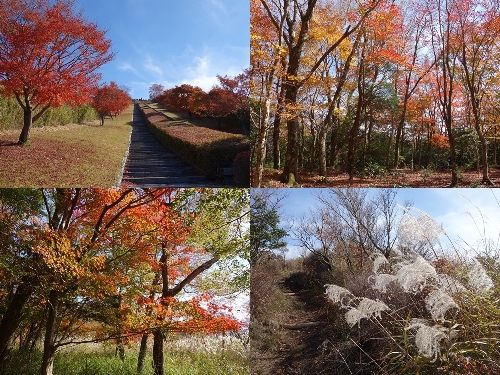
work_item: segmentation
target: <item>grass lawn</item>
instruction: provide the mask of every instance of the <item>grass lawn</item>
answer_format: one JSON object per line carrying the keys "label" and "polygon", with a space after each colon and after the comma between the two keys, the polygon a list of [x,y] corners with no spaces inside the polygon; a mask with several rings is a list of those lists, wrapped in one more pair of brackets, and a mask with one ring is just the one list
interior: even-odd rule
{"label": "grass lawn", "polygon": [[57,127],[33,128],[29,143],[22,146],[16,144],[21,130],[11,130],[0,134],[0,187],[109,187],[116,186],[118,177],[121,171],[128,146],[131,132],[133,105],[115,119],[107,119],[102,127],[98,122],[82,125],[73,124]]}
{"label": "grass lawn", "polygon": [[[188,347],[184,346],[178,346],[175,340],[173,342],[169,340],[165,343],[165,375],[249,375],[248,352],[242,345],[236,342],[226,342],[222,347],[220,343],[215,345],[205,342],[201,337],[198,342]],[[125,347],[125,360],[121,361],[116,355],[114,346],[110,344],[85,344],[61,351],[56,354],[54,365],[54,375],[137,375],[138,342],[129,347]],[[3,373],[1,368],[0,373],[7,375],[38,375],[42,354],[39,350],[30,353],[21,353],[14,348],[10,355],[10,361]],[[152,343],[149,339],[148,350],[143,375],[153,375],[152,360]]]}

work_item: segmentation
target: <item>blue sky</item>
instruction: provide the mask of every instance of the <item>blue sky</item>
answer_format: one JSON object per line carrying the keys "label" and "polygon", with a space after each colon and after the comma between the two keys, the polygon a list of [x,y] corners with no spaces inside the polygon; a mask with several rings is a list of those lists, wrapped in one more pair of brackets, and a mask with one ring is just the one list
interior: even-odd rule
{"label": "blue sky", "polygon": [[100,29],[107,30],[107,38],[112,40],[116,58],[101,68],[103,82],[115,81],[119,85],[129,86],[132,98],[149,98],[149,86],[155,83],[161,84],[167,88],[186,83],[198,86],[207,91],[218,82],[215,75],[236,75],[249,66],[249,0],[137,0],[76,0],[76,10],[82,10],[87,20],[97,24]]}
{"label": "blue sky", "polygon": [[[411,200],[414,207],[427,213],[438,223],[442,226],[449,237],[454,243],[465,249],[478,248],[478,244],[481,239],[486,238],[498,245],[500,232],[500,191],[493,189],[445,189],[441,188],[431,189],[399,189],[396,199],[398,203],[402,204],[407,200]],[[289,222],[288,218],[295,216],[295,220],[300,220],[303,216],[307,217],[318,203],[315,197],[322,189],[286,189],[282,193],[287,196],[282,202],[281,214],[282,218],[282,224],[284,228]],[[300,251],[293,246],[293,241],[289,239],[291,251],[289,255],[296,256]],[[443,237],[442,241],[445,247],[448,241]],[[371,189],[371,193],[376,193],[376,189]]]}

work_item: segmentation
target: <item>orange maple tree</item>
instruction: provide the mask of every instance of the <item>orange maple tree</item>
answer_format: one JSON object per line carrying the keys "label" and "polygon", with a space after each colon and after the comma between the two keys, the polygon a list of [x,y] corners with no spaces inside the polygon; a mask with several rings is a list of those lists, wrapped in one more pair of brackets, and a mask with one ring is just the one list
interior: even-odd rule
{"label": "orange maple tree", "polygon": [[[41,374],[51,375],[56,352],[63,347],[85,342],[115,340],[120,346],[130,339],[150,334],[161,335],[166,331],[199,331],[210,333],[240,329],[242,324],[226,313],[228,309],[215,303],[212,294],[201,291],[192,299],[182,295],[183,290],[224,256],[224,243],[219,241],[204,245],[190,239],[195,227],[210,227],[207,217],[224,215],[234,209],[216,206],[213,214],[199,202],[217,199],[217,195],[229,196],[225,204],[240,205],[231,198],[242,193],[226,191],[165,189],[130,189],[118,190],[96,189],[47,189],[33,192],[43,208],[22,218],[25,227],[6,228],[16,240],[11,245],[2,234],[0,240],[8,247],[0,252],[0,274],[9,270],[2,266],[8,260],[17,266],[17,272],[30,278],[9,276],[10,282],[18,287],[10,304],[15,303],[17,296],[31,295],[32,301],[24,298],[16,308],[17,313],[30,308],[30,316],[46,316],[42,319],[45,328]],[[12,320],[7,312],[0,321],[0,326],[9,331],[9,335],[0,332],[0,343],[9,341],[21,322]],[[244,205],[246,197],[239,199]]]}
{"label": "orange maple tree", "polygon": [[0,0],[0,94],[14,96],[24,113],[24,124],[19,139],[21,145],[29,140],[32,124],[39,119],[48,108],[60,106],[65,103],[77,105],[88,101],[93,90],[97,87],[100,76],[96,71],[99,67],[113,59],[114,55],[110,50],[111,42],[105,38],[105,32],[98,29],[97,25],[86,21],[82,15],[74,12],[72,0],[58,0],[54,2],[47,0]]}

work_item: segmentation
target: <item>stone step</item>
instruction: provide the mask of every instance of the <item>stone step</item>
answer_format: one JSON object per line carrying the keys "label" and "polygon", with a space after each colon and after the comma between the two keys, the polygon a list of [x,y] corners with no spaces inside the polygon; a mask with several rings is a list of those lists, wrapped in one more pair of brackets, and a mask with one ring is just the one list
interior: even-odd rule
{"label": "stone step", "polygon": [[134,108],[134,112],[130,147],[122,178],[122,186],[129,186],[152,187],[216,187],[221,185],[213,181],[209,181],[199,170],[183,160],[158,141],[148,129],[137,104]]}
{"label": "stone step", "polygon": [[176,186],[185,187],[194,185],[198,185],[208,182],[204,176],[182,176],[180,177],[133,177],[135,178],[128,177],[124,177],[123,182],[128,182],[137,186],[152,185],[150,184],[165,186]]}

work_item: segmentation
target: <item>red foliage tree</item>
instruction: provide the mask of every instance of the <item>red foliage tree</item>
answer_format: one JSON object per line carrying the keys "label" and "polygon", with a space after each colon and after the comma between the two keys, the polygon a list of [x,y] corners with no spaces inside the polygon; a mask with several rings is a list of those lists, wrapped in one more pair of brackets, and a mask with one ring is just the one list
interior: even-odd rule
{"label": "red foliage tree", "polygon": [[[236,116],[241,123],[243,123],[249,119],[249,72],[245,70],[245,72],[232,78],[226,75],[224,77],[217,75],[219,81],[219,85],[215,85],[207,95],[206,104],[208,114],[218,119],[220,128],[220,122],[222,118],[226,118],[230,116]],[[244,123],[242,128],[245,128]]]}
{"label": "red foliage tree", "polygon": [[237,95],[231,91],[225,89],[220,87],[215,86],[215,87],[211,89],[207,96],[207,100],[208,114],[218,119],[219,127],[221,118],[224,118],[236,112],[238,108],[238,103],[239,101]]}
{"label": "red foliage tree", "polygon": [[101,125],[104,125],[104,120],[106,116],[110,116],[117,115],[131,104],[131,99],[127,92],[119,88],[115,82],[112,82],[108,85],[104,85],[98,89],[92,99],[92,106],[99,114],[101,121]]}
{"label": "red foliage tree", "polygon": [[176,86],[173,88],[167,90],[161,95],[157,99],[158,102],[168,107],[170,111],[179,112],[192,112],[190,106],[190,100],[191,96],[195,95],[199,95],[205,92],[202,89],[196,86],[192,86],[188,84],[183,84],[180,86]]}
{"label": "red foliage tree", "polygon": [[105,38],[105,32],[98,29],[97,25],[87,22],[82,15],[74,12],[72,0],[57,0],[54,4],[49,0],[0,0],[0,94],[14,96],[24,112],[24,124],[19,140],[20,145],[29,141],[30,132],[33,122],[40,118],[47,109],[67,103],[76,105],[87,101],[97,85],[100,77],[96,71],[99,67],[113,59],[114,55],[110,50],[111,42]]}

